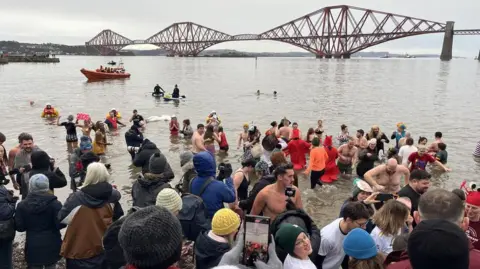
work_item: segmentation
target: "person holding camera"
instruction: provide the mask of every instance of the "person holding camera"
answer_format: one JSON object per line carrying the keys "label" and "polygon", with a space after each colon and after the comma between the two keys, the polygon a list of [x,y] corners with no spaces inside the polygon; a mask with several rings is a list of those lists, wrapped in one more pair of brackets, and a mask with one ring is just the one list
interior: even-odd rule
{"label": "person holding camera", "polygon": [[293,186],[294,176],[294,171],[292,163],[287,163],[289,164],[281,165],[275,169],[274,174],[276,179],[276,183],[266,186],[257,196],[255,200],[251,211],[251,215],[259,215],[262,213],[273,221],[276,217],[287,209],[287,201],[290,200],[298,210],[303,208],[303,206],[300,192],[296,186]]}
{"label": "person holding camera", "polygon": [[8,190],[5,186],[11,181],[2,176],[0,179],[0,262],[0,268],[12,269],[12,257],[13,241],[15,237],[15,226],[14,219],[15,209],[15,205],[19,198],[13,195],[13,190]]}
{"label": "person holding camera", "polygon": [[[37,174],[43,174],[48,178],[49,182],[49,188],[51,193],[53,194],[55,188],[62,188],[67,185],[67,181],[65,176],[59,168],[55,166],[55,159],[51,158],[45,151],[34,151],[31,156],[31,161],[32,169],[29,173],[24,175],[25,180],[27,176],[29,178]],[[26,198],[29,192],[28,185],[24,192],[22,192],[22,199]]]}

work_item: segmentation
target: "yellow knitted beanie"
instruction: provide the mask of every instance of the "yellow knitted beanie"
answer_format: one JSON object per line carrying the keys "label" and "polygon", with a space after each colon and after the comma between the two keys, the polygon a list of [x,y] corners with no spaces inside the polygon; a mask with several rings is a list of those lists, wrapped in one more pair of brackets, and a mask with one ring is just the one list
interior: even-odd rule
{"label": "yellow knitted beanie", "polygon": [[237,231],[240,225],[240,218],[232,209],[224,208],[217,211],[214,215],[212,221],[212,229],[213,233],[220,236],[224,236],[232,233],[233,232]]}

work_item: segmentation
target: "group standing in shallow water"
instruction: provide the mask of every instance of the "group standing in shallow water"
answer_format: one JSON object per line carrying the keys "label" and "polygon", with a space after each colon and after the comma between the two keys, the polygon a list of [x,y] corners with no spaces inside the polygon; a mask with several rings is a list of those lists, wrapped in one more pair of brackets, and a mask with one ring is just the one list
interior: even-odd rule
{"label": "group standing in shallow water", "polygon": [[[99,266],[107,264],[112,268],[151,268],[147,264],[163,268],[192,268],[193,262],[198,269],[228,264],[236,268],[239,258],[233,243],[241,221],[246,214],[267,216],[272,226],[270,232],[277,248],[270,252],[274,264],[269,262],[270,268],[315,268],[336,269],[403,268],[388,261],[394,260],[401,264],[416,262],[415,257],[422,251],[433,253],[431,248],[408,248],[408,257],[401,251],[407,248],[395,245],[408,233],[417,243],[429,239],[421,231],[431,231],[435,227],[444,227],[442,233],[455,233],[457,240],[450,241],[473,258],[465,242],[476,242],[475,232],[480,230],[476,188],[469,187],[466,193],[466,209],[459,195],[446,191],[427,192],[431,177],[426,170],[429,163],[450,172],[446,166],[448,155],[442,133],[437,132],[433,143],[427,146],[427,140],[422,138],[416,146],[404,123],[398,123],[391,137],[396,146],[386,150],[384,144],[389,142],[387,135],[374,125],[367,134],[361,128],[351,137],[347,125],[342,125],[339,136],[327,135],[323,120],[303,134],[298,123],[283,118],[278,125],[274,120],[264,134],[254,123],[244,124],[242,132],[238,134],[237,149],[243,151],[241,167],[234,171],[229,163],[216,164],[214,153],[230,151],[223,122],[214,110],[193,130],[189,119],[183,120],[182,126],[175,115],[171,116],[168,126],[171,136],[182,136],[192,140],[192,150],[181,153],[182,181],[176,186],[171,185],[174,174],[166,157],[155,143],[144,137],[145,120],[135,109],[129,121],[133,125],[125,132],[125,141],[134,166],[141,167],[142,172],[133,184],[131,195],[134,208],[125,216],[119,203],[120,195],[115,186],[109,183],[108,167],[98,162],[98,156],[107,153],[107,134],[105,125],[114,129],[121,125],[119,113],[113,108],[104,122],[85,119],[82,126],[70,115],[64,123],[57,117],[57,124],[67,129],[66,141],[73,147],[80,146],[72,154],[70,175],[81,177],[71,181],[73,192],[63,206],[53,194],[53,189],[68,183],[45,153],[40,153],[28,136],[19,137],[20,147],[14,153],[13,169],[9,168],[5,149],[0,147],[2,172],[16,174],[15,181],[25,196],[16,208],[12,193],[4,191],[5,182],[0,184],[0,222],[12,218],[19,223],[18,231],[27,231],[28,261],[29,265],[54,266],[61,256],[66,258],[67,268],[83,268],[84,263]],[[309,176],[311,188],[353,178],[357,174],[353,194],[341,208],[340,218],[319,229],[303,209],[302,192],[298,184],[300,171]],[[48,248],[39,243],[36,223],[41,223],[48,215],[33,211],[31,206],[46,199],[56,224],[51,226],[41,226],[42,231],[52,231],[52,237],[41,237],[42,241],[51,243]],[[465,213],[474,221],[465,234],[449,218],[448,213],[461,216]],[[7,253],[11,240],[3,244],[0,230],[0,255]],[[74,238],[80,234],[90,245],[79,244]],[[251,190],[253,172],[260,178]],[[205,210],[200,214],[189,215],[193,208]],[[66,226],[67,232],[63,239],[57,235]],[[76,127],[82,128],[82,136],[78,139]],[[444,201],[449,204],[436,205],[430,201]],[[429,214],[415,216],[418,209]],[[182,255],[173,252],[173,248],[182,249]],[[94,140],[89,139],[92,128],[95,132]],[[404,254],[398,256],[390,255],[399,251]],[[441,210],[448,207],[452,210],[446,213]],[[382,164],[385,154],[389,159]],[[40,158],[43,165],[37,165]]]}

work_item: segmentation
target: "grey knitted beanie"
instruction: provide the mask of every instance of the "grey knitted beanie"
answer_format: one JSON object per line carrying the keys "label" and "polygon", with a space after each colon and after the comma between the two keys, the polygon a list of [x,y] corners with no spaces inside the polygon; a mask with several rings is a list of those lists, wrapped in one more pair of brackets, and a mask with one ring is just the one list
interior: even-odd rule
{"label": "grey knitted beanie", "polygon": [[179,260],[182,247],[182,230],[180,222],[173,214],[163,207],[154,206],[150,206],[139,210],[127,216],[120,230],[118,237],[120,245],[123,249],[125,258],[128,264],[138,267],[144,267],[167,268]]}

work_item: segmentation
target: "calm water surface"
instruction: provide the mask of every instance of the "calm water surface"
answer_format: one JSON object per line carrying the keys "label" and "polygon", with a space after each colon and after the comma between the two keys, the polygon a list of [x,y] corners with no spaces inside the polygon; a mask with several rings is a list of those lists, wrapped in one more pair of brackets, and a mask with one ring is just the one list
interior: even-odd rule
{"label": "calm water surface", "polygon": [[[63,171],[67,172],[67,154],[64,130],[39,117],[45,103],[52,103],[64,117],[81,112],[90,113],[94,120],[103,120],[109,109],[115,106],[127,120],[134,108],[145,117],[176,114],[180,120],[190,118],[193,126],[203,121],[211,110],[216,110],[224,123],[231,150],[227,158],[237,168],[241,151],[236,150],[235,141],[243,123],[252,121],[264,131],[271,121],[287,116],[290,120],[298,122],[304,134],[309,127],[315,127],[317,119],[323,119],[327,134],[337,135],[340,124],[347,124],[352,132],[360,128],[368,131],[373,124],[378,124],[389,136],[395,128],[396,122],[404,121],[416,139],[421,135],[433,139],[434,131],[442,131],[448,145],[450,173],[436,176],[434,186],[456,188],[462,180],[478,180],[480,165],[472,157],[471,153],[477,141],[480,128],[480,63],[472,60],[456,60],[444,63],[436,59],[375,59],[321,60],[306,58],[259,58],[256,64],[254,59],[199,58],[123,57],[124,65],[132,75],[131,79],[88,83],[79,70],[83,68],[95,68],[117,58],[103,57],[61,57],[60,64],[44,64],[12,63],[0,66],[1,130],[7,137],[7,150],[13,147],[20,132],[32,133],[36,144],[56,159]],[[341,204],[351,192],[351,181],[342,180],[322,190],[310,191],[307,179],[301,178],[301,185],[305,208],[321,226],[336,217]],[[131,202],[129,191],[138,169],[132,169],[123,136],[126,127],[108,138],[115,144],[108,149],[107,157],[112,165],[112,180],[122,189],[125,205]],[[156,122],[148,125],[145,136],[156,143],[168,159],[176,174],[175,183],[182,176],[178,154],[188,147],[183,139],[170,139],[167,122]],[[177,104],[155,100],[149,94],[156,82],[169,92],[178,83],[182,95],[187,95],[188,99]],[[56,193],[63,202],[70,190],[66,187]],[[277,99],[272,96],[273,89],[279,92]],[[259,96],[255,95],[256,89],[264,93]],[[29,105],[30,100],[35,102],[34,106]]]}

